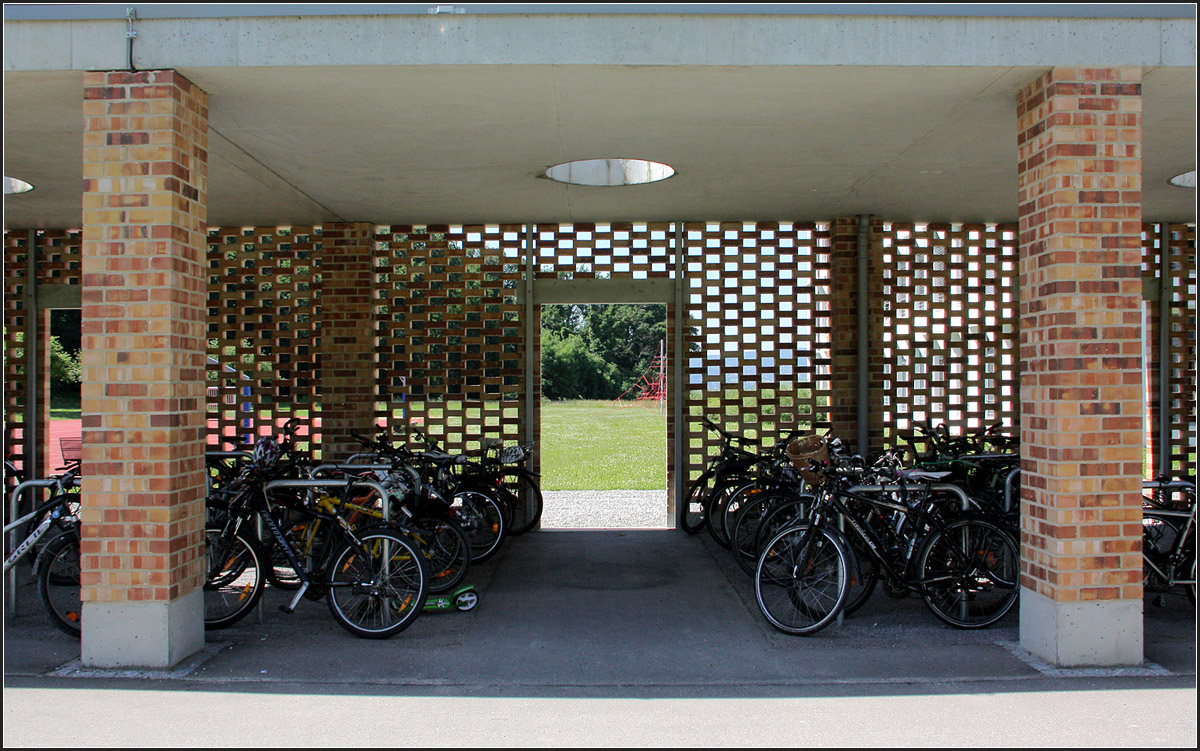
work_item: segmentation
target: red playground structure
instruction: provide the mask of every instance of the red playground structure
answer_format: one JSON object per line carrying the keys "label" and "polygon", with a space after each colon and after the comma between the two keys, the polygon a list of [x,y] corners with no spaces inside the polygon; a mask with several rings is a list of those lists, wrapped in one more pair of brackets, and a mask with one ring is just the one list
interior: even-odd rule
{"label": "red playground structure", "polygon": [[618,404],[624,401],[631,400],[640,402],[651,401],[657,402],[661,408],[665,408],[667,392],[665,341],[660,341],[659,352],[646,370],[634,385],[616,399]]}

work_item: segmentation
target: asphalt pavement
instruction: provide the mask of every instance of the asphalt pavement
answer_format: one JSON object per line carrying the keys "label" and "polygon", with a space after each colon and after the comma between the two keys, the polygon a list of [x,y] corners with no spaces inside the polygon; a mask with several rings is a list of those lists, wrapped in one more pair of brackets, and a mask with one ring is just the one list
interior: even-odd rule
{"label": "asphalt pavement", "polygon": [[336,624],[324,603],[303,601],[292,616],[278,611],[287,594],[269,589],[260,612],[229,629],[208,632],[206,649],[170,671],[96,670],[79,665],[79,645],[50,626],[29,584],[21,586],[19,615],[5,622],[4,746],[349,746],[368,743],[395,746],[953,746],[1196,746],[1195,608],[1181,595],[1145,603],[1145,664],[1116,669],[1054,669],[1020,649],[1015,611],[989,630],[965,631],[944,626],[918,598],[892,599],[880,590],[856,615],[811,637],[793,637],[774,630],[757,611],[751,581],[707,535],[689,536],[673,530],[541,531],[510,540],[497,558],[473,568],[468,576],[481,597],[474,611],[425,613],[404,632],[386,641],[357,639]]}

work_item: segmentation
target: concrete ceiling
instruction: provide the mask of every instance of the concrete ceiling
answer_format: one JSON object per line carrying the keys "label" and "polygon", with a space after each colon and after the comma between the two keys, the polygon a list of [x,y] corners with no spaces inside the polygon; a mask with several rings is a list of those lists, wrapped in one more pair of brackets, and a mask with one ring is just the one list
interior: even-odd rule
{"label": "concrete ceiling", "polygon": [[[641,220],[813,220],[868,213],[894,220],[1011,222],[1017,220],[1016,93],[1046,66],[545,65],[442,65],[177,67],[210,96],[209,224],[225,226],[304,224],[330,220],[433,223],[559,222]],[[33,183],[34,192],[4,198],[5,227],[78,227],[80,214],[82,73],[78,70],[6,71],[4,81],[4,174]],[[1146,68],[1143,87],[1144,215],[1148,221],[1196,221],[1195,191],[1168,186],[1170,176],[1195,168],[1196,120],[1195,67]],[[657,184],[616,188],[566,186],[538,176],[543,169],[562,160],[631,156],[669,163],[678,175]]]}

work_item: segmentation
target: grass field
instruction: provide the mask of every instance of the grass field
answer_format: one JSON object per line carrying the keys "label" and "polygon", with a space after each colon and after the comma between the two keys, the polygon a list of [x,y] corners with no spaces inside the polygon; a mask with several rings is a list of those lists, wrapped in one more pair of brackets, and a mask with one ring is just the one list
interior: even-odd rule
{"label": "grass field", "polygon": [[666,417],[655,407],[631,406],[617,407],[612,401],[578,401],[542,402],[541,473],[543,490],[658,490],[666,487]]}

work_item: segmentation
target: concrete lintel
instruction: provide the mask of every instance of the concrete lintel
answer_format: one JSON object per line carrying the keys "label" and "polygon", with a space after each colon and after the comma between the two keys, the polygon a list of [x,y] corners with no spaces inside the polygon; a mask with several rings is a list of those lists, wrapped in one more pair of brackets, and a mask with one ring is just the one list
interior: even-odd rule
{"label": "concrete lintel", "polygon": [[[1195,66],[1196,46],[1194,19],[1118,18],[806,15],[586,14],[544,15],[409,14],[145,19],[135,22],[134,64],[140,69],[192,68],[409,65],[617,65],[788,66],[822,65],[959,66],[1064,66],[1097,64],[1097,50],[1127,66]],[[123,69],[127,64],[126,20],[5,20],[4,71]]]}
{"label": "concrete lintel", "polygon": [[83,602],[81,659],[84,666],[102,668],[168,668],[176,665],[204,647],[204,594],[201,589],[170,602],[125,602],[111,603]]}
{"label": "concrete lintel", "polygon": [[38,309],[52,309],[81,308],[82,285],[74,284],[37,284],[37,291],[38,298],[37,303]]}
{"label": "concrete lintel", "polygon": [[1144,632],[1142,600],[1116,600],[1073,602],[1056,602],[1034,591],[1023,588],[1020,595],[1020,647],[1057,667],[1111,667],[1140,665],[1144,662],[1143,645]]}

